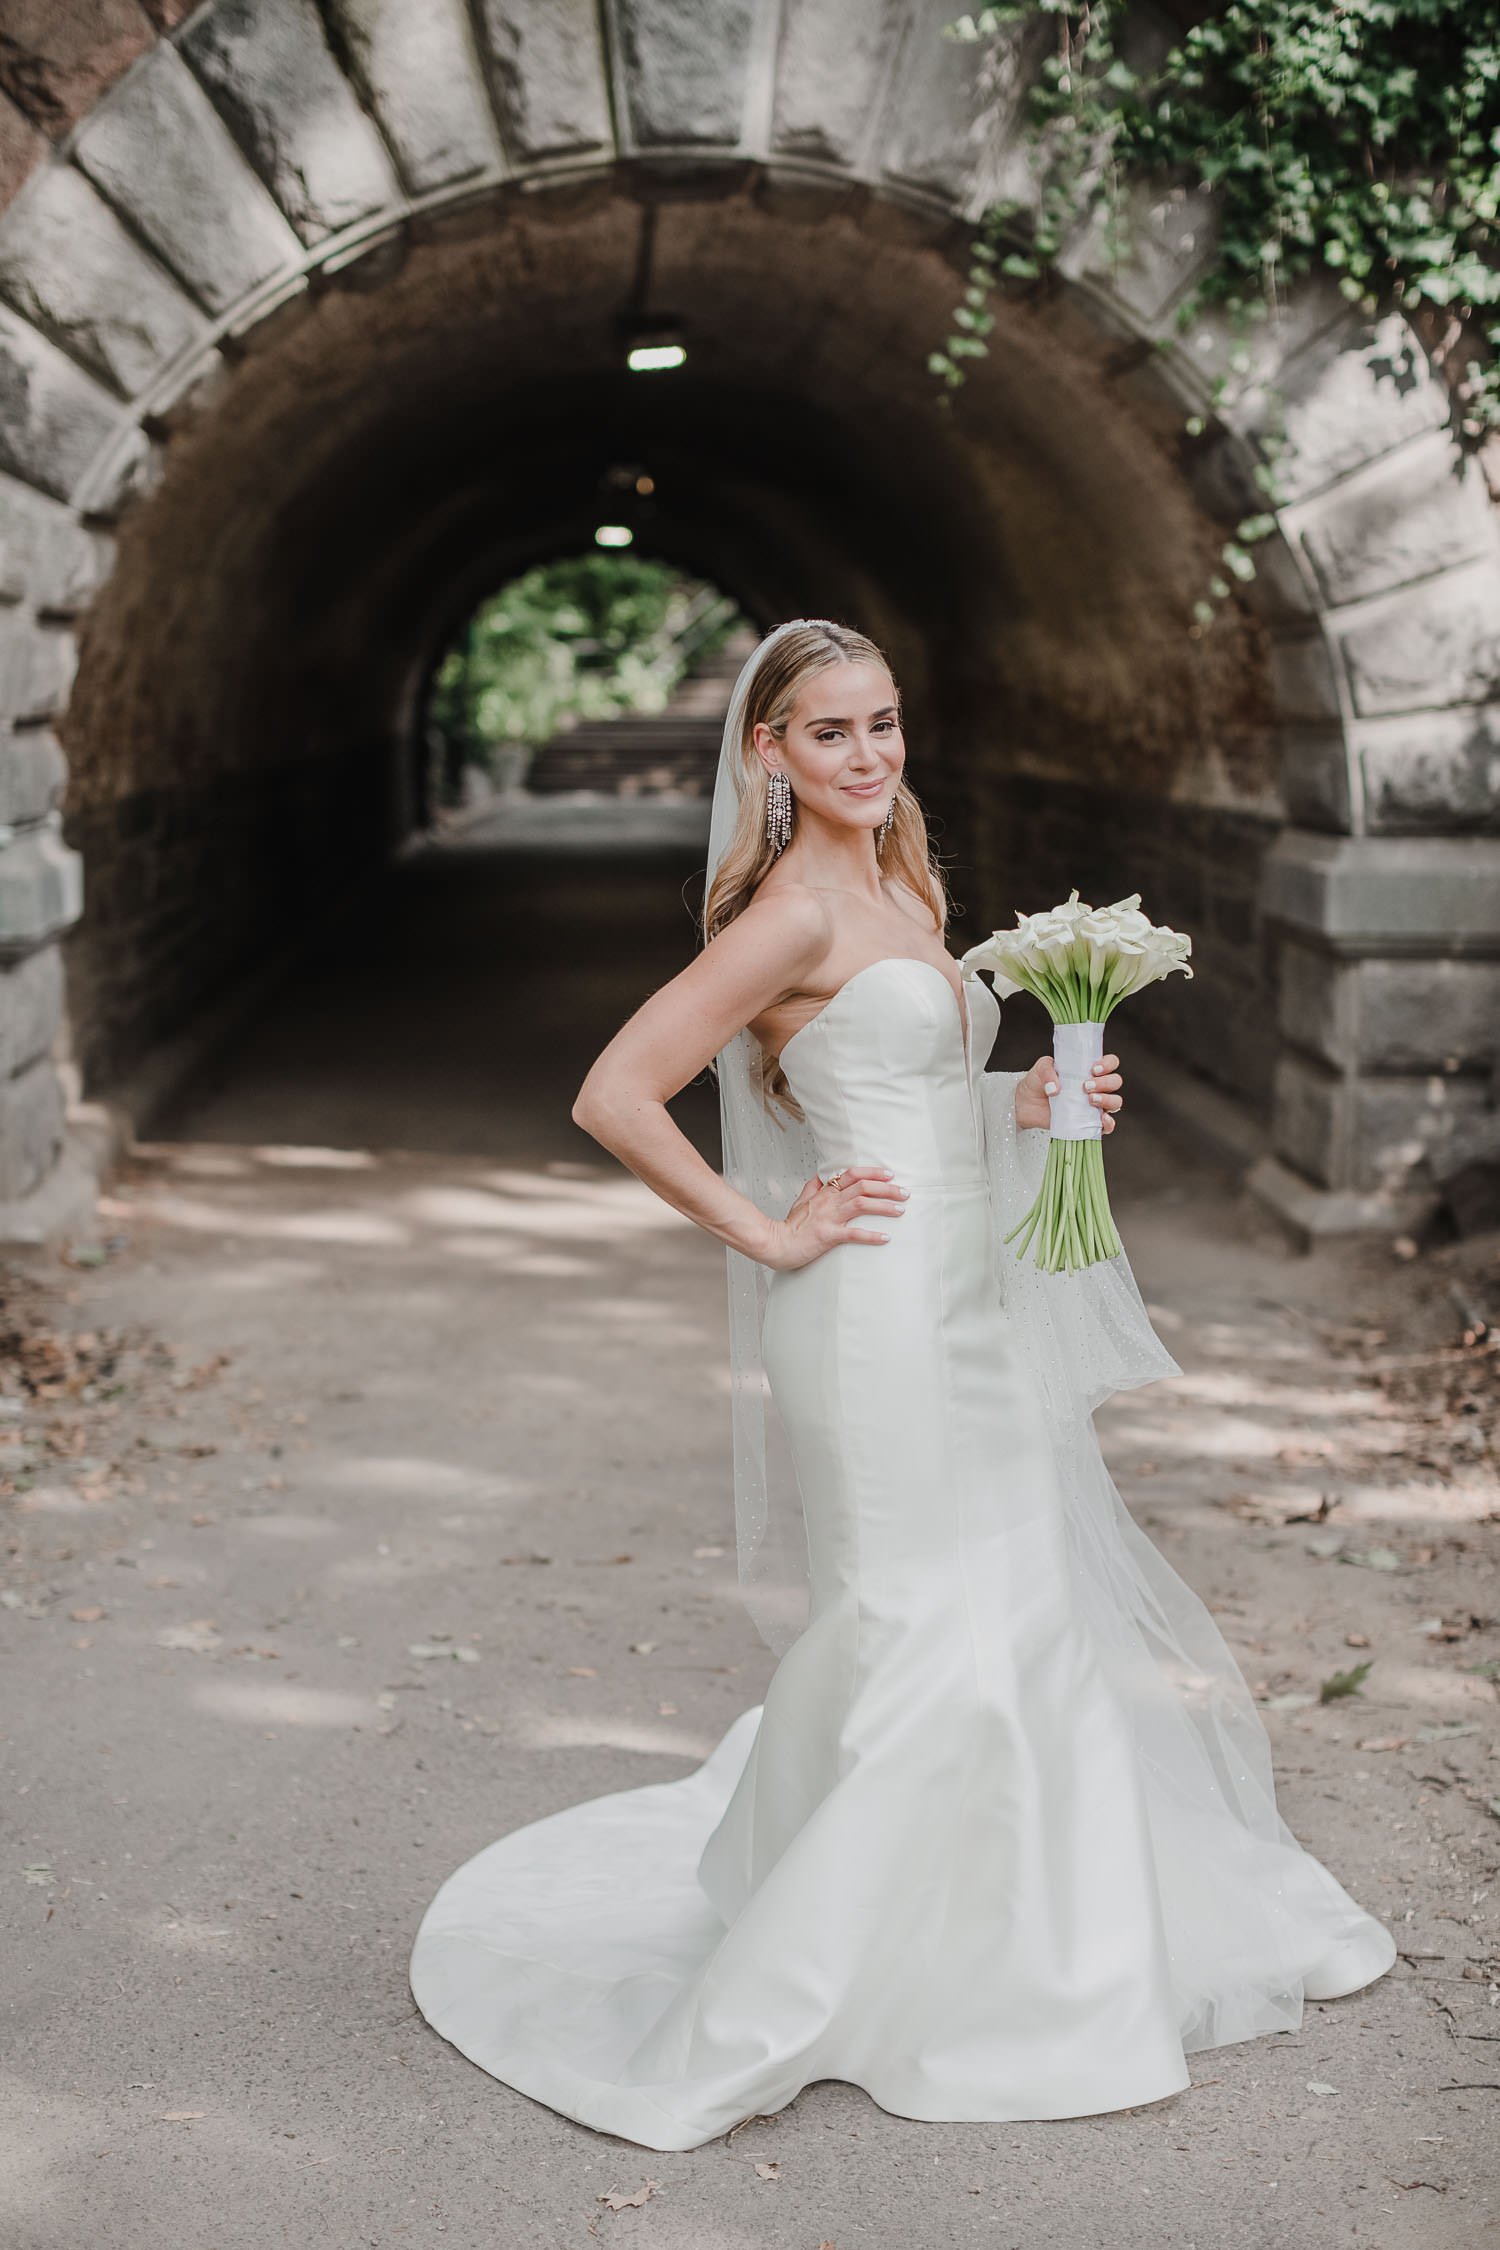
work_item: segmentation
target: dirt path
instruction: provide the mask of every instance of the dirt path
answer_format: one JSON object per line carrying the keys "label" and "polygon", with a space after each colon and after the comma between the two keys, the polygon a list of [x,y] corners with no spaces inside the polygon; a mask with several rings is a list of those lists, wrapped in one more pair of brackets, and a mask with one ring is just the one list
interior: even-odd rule
{"label": "dirt path", "polygon": [[[1369,1992],[1308,2010],[1301,2032],[1194,2057],[1191,2091],[1138,2112],[1041,2126],[928,2125],[896,2118],[834,2081],[695,2153],[659,2156],[573,2125],[474,2071],[415,2016],[403,1979],[414,1922],[443,1875],[496,1833],[592,1794],[685,1773],[763,1688],[771,1662],[739,1611],[732,1575],[721,1252],[600,1155],[566,1120],[575,1067],[682,950],[672,866],[558,870],[542,890],[575,933],[537,924],[526,872],[475,854],[406,870],[381,925],[309,976],[226,1076],[125,1170],[79,1263],[43,1257],[12,1273],[0,1357],[4,1706],[5,2240],[27,2250],[493,2245],[496,2250],[580,2250],[607,2241],[681,2250],[857,2250],[979,2244],[1006,2250],[1457,2250],[1499,2242],[1500,1854],[1494,1348],[1465,1313],[1500,1303],[1494,1254],[1299,1262],[1256,1233],[1223,1185],[1139,1131],[1110,1152],[1133,1262],[1185,1379],[1120,1400],[1105,1416],[1110,1457],[1141,1522],[1214,1609],[1266,1707],[1288,1821],[1400,1939],[1398,1968]],[[632,943],[578,954],[578,912],[604,879]],[[1358,1693],[1322,1704],[1320,1683],[1367,1661]],[[508,966],[529,913],[528,993]]]}

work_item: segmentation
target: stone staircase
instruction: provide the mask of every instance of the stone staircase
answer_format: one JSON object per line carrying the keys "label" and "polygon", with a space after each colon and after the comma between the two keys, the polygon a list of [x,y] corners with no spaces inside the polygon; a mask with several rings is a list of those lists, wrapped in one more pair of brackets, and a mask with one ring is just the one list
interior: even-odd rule
{"label": "stone staircase", "polygon": [[711,796],[725,714],[734,680],[755,642],[749,629],[736,634],[715,654],[685,676],[660,714],[581,722],[556,734],[537,751],[525,778],[528,795],[590,794],[609,796],[694,798]]}

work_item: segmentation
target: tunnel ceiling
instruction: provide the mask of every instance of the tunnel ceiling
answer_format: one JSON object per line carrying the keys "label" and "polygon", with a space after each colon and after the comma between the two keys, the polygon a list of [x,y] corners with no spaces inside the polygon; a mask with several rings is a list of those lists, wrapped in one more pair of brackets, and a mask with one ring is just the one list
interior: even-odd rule
{"label": "tunnel ceiling", "polygon": [[[955,299],[955,266],[927,225],[843,196],[683,195],[655,206],[651,302],[686,319],[687,368],[654,377],[624,373],[614,324],[634,272],[649,206],[611,186],[544,215],[521,198],[471,217],[457,237],[407,243],[282,316],[161,427],[164,467],[156,490],[122,527],[118,567],[89,619],[68,730],[77,786],[106,794],[140,787],[164,752],[237,762],[288,748],[310,677],[370,729],[470,599],[510,567],[588,545],[605,509],[598,480],[612,461],[643,461],[659,486],[638,543],[721,584],[762,620],[811,608],[854,616],[886,642],[916,708],[924,709],[930,671],[985,702],[991,728],[1046,726],[1045,756],[1136,757],[1142,786],[1194,765],[1205,727],[1252,746],[1239,762],[1262,795],[1268,701],[1256,632],[1241,619],[1203,649],[1184,638],[1183,619],[1212,552],[1213,530],[1170,460],[1165,415],[1128,395],[1140,369],[1106,327],[1061,338],[1044,313],[1012,312],[987,363],[948,413],[925,366]],[[936,747],[961,721],[939,696],[928,711]]]}

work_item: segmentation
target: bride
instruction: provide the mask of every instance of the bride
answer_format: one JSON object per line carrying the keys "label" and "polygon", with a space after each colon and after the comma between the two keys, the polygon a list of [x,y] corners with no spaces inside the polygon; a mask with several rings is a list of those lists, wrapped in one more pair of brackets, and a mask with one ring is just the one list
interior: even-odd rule
{"label": "bride", "polygon": [[[1303,2005],[1366,1986],[1394,1961],[1394,1940],[1295,1839],[1278,1813],[1265,1729],[1208,1611],[1130,1518],[1099,1454],[1091,1410],[1114,1391],[1178,1372],[1154,1336],[1124,1258],[1071,1275],[1044,1275],[1002,1244],[1040,1182],[1055,1065],[1046,1056],[1022,1077],[985,1069],[1000,1017],[994,993],[945,950],[946,899],[904,763],[899,693],[875,644],[829,620],[793,620],[764,637],[735,682],[714,795],[702,950],[626,1022],[587,1073],[572,1115],[654,1190],[728,1247],[737,1566],[748,1607],[778,1661],[761,1704],[741,1713],[695,1772],[575,1805],[499,1838],[448,1878],[420,1922],[409,1971],[417,2006],[438,2031],[487,2072],[575,2120],[658,2150],[690,2149],[828,2077],[855,2082],[889,2112],[929,2120],[1049,2120],[1145,2104],[1188,2086],[1190,2053],[1299,2026]],[[712,1061],[718,1076],[725,1173],[716,1173],[675,1126],[665,1104]],[[1121,1103],[1115,1057],[1105,1057],[1090,1090],[1108,1130]]]}

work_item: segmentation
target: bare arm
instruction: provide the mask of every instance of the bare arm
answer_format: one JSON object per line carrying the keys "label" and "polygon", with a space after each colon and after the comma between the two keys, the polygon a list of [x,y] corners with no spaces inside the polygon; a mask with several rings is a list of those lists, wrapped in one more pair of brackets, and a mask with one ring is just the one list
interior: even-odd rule
{"label": "bare arm", "polygon": [[794,1225],[769,1219],[707,1163],[670,1116],[665,1104],[707,1066],[723,1046],[766,1008],[809,983],[826,955],[831,937],[824,907],[804,893],[788,890],[756,901],[630,1017],[592,1064],[572,1105],[572,1118],[674,1208],[736,1250],[771,1265],[802,1265],[839,1240],[879,1240],[881,1236],[854,1231],[849,1222],[860,1212],[901,1208],[859,1191],[859,1178],[889,1170],[878,1166],[850,1168],[842,1191],[799,1195]]}

